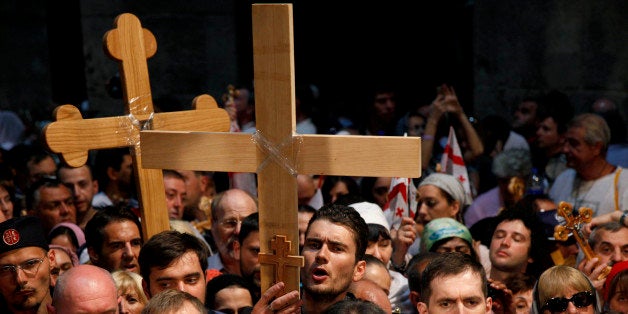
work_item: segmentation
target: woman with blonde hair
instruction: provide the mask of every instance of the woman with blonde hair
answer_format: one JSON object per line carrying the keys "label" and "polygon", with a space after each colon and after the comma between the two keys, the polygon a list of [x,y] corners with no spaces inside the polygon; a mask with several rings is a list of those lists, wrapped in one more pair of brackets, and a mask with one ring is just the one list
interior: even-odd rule
{"label": "woman with blonde hair", "polygon": [[130,271],[118,270],[112,273],[115,282],[119,297],[122,297],[119,306],[121,314],[140,314],[148,302],[147,297],[142,287],[142,277],[138,274]]}
{"label": "woman with blonde hair", "polygon": [[558,265],[550,268],[543,272],[540,277],[534,290],[534,303],[532,313],[537,314],[550,314],[567,312],[572,313],[576,313],[597,314],[601,312],[599,299],[595,289],[590,281],[582,272],[575,268],[563,265]]}

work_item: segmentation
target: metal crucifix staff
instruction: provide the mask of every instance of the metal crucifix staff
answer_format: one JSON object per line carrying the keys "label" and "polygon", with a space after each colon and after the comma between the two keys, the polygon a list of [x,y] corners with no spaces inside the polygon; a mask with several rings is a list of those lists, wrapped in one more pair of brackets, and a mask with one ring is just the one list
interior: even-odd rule
{"label": "metal crucifix staff", "polygon": [[[556,225],[554,235],[555,239],[561,241],[565,241],[568,239],[569,233],[572,233],[578,244],[582,250],[587,260],[591,260],[597,256],[586,240],[585,240],[581,231],[582,223],[586,223],[590,222],[593,214],[592,209],[587,207],[580,207],[577,215],[574,215],[573,206],[569,203],[561,201],[558,206],[557,213],[565,219],[565,225]],[[607,266],[597,279],[600,280],[606,278],[611,270],[611,266]]]}

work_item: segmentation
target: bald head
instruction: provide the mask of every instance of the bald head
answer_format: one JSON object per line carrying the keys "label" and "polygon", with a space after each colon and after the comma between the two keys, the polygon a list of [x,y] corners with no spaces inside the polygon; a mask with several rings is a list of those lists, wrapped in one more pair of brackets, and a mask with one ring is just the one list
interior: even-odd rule
{"label": "bald head", "polygon": [[222,219],[226,212],[232,211],[243,212],[247,215],[253,212],[257,212],[257,201],[254,196],[244,190],[233,188],[220,193],[216,195],[212,202],[212,218],[214,221],[218,221]]}
{"label": "bald head", "polygon": [[391,278],[387,268],[386,268],[385,264],[378,259],[377,260],[379,263],[367,261],[365,273],[363,278],[374,282],[387,294],[389,293],[391,285]]}
{"label": "bald head", "polygon": [[117,291],[114,280],[109,272],[99,267],[91,265],[79,265],[69,270],[59,277],[54,291],[52,304],[55,309],[53,312],[58,314],[69,313],[118,313],[118,300]]}
{"label": "bald head", "polygon": [[372,281],[367,279],[362,279],[351,283],[349,290],[352,293],[357,297],[355,298],[366,300],[376,304],[381,308],[387,313],[392,313],[392,307],[387,295],[384,291],[379,285]]}

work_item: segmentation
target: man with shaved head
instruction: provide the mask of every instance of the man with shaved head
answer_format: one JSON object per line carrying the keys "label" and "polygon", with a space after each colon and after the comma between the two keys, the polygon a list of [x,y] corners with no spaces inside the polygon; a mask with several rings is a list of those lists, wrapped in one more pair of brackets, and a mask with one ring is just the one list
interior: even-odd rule
{"label": "man with shaved head", "polygon": [[80,313],[119,313],[118,306],[119,299],[116,286],[111,274],[107,271],[99,267],[91,265],[80,265],[69,270],[59,277],[53,294],[52,305],[48,309],[49,313],[63,314]]}
{"label": "man with shaved head", "polygon": [[356,298],[361,299],[372,302],[377,305],[381,308],[387,313],[392,313],[392,308],[391,303],[389,300],[388,295],[378,284],[371,280],[362,278],[362,279],[351,283],[350,289],[348,290],[354,294]]}

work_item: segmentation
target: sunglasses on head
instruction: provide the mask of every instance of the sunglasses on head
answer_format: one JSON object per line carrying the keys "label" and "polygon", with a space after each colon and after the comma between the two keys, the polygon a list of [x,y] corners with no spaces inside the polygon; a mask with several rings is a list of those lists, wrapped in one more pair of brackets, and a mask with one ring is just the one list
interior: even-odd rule
{"label": "sunglasses on head", "polygon": [[593,293],[589,291],[581,292],[575,294],[569,299],[561,297],[552,298],[547,301],[543,307],[543,311],[546,309],[553,313],[558,313],[567,311],[568,303],[571,302],[578,308],[582,308],[590,305],[595,301],[595,297]]}

